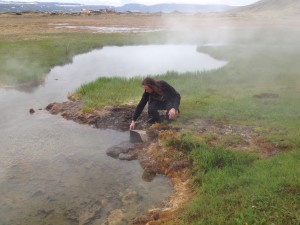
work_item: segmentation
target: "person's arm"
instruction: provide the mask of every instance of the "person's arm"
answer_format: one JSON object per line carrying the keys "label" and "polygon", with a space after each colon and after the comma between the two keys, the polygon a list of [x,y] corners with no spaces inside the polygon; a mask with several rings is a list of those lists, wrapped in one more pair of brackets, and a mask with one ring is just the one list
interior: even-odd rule
{"label": "person's arm", "polygon": [[131,123],[129,129],[132,130],[135,128],[135,122],[138,118],[142,112],[149,99],[149,93],[145,92],[144,92],[141,99],[136,108],[133,115]]}

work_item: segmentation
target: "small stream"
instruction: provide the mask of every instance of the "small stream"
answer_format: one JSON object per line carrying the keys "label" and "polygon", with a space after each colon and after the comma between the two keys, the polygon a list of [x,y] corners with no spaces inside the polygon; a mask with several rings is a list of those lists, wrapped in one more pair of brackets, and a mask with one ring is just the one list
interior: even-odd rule
{"label": "small stream", "polygon": [[[129,139],[129,132],[122,132],[111,130],[94,129],[86,125],[80,125],[64,119],[60,116],[51,115],[43,109],[50,103],[66,101],[67,94],[73,91],[82,84],[92,81],[99,77],[121,76],[125,77],[140,76],[163,73],[172,70],[180,72],[213,69],[224,66],[226,62],[216,60],[206,55],[196,52],[196,46],[184,45],[151,45],[141,46],[106,47],[73,57],[73,63],[67,65],[54,67],[46,77],[43,84],[26,90],[6,89],[0,89],[0,144],[0,191],[1,195],[0,214],[0,225],[8,225],[27,224],[34,225],[51,224],[55,225],[96,224],[103,224],[117,215],[124,218],[125,224],[133,218],[149,208],[157,206],[173,192],[169,179],[163,176],[158,176],[151,182],[142,181],[143,170],[137,161],[121,161],[108,157],[105,152],[107,148]],[[34,115],[29,113],[30,108],[36,109]]]}

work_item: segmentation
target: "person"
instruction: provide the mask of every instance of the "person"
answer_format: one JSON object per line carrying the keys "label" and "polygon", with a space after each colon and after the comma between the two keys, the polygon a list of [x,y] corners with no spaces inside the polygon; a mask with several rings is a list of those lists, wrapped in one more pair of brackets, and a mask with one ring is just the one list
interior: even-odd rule
{"label": "person", "polygon": [[172,120],[175,118],[176,112],[179,112],[179,108],[181,97],[179,93],[170,85],[165,81],[162,80],[158,81],[153,79],[147,76],[142,82],[144,88],[144,92],[141,99],[136,108],[134,112],[130,126],[130,130],[133,130],[135,128],[135,124],[138,118],[144,109],[148,102],[148,124],[152,124],[161,122],[161,119],[158,110],[167,110],[167,114],[168,119]]}

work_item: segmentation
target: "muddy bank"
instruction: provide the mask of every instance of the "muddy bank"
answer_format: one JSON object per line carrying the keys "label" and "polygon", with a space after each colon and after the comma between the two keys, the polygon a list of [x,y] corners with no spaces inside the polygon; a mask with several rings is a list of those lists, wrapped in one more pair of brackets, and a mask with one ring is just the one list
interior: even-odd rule
{"label": "muddy bank", "polygon": [[[83,101],[67,101],[60,103],[53,103],[49,104],[46,108],[50,113],[55,115],[59,114],[68,120],[72,120],[78,123],[83,124],[87,124],[93,127],[97,128],[108,129],[112,129],[124,131],[128,131],[133,111],[134,113],[135,106],[131,105],[109,106],[105,107],[101,109],[90,112],[82,112],[83,105]],[[146,121],[147,116],[146,113],[142,113],[139,120],[141,122],[137,122],[137,129],[146,129],[146,124],[142,121]]]}
{"label": "muddy bank", "polygon": [[[121,143],[107,150],[107,154],[119,160],[138,160],[144,170],[142,178],[146,181],[150,181],[158,174],[164,174],[170,178],[174,189],[174,194],[170,197],[168,202],[163,202],[161,208],[151,209],[138,218],[131,222],[138,225],[147,224],[161,224],[173,217],[180,208],[190,199],[193,194],[190,188],[191,163],[183,153],[164,147],[161,143],[165,135],[172,135],[179,131],[174,129],[165,124],[159,124],[148,127],[146,123],[141,121],[146,121],[147,114],[143,113],[139,120],[140,122],[136,124],[136,128],[145,130],[146,139],[142,142],[134,143]],[[68,101],[61,103],[51,103],[46,108],[51,114],[60,115],[66,119],[74,121],[81,124],[87,124],[95,128],[110,129],[115,129],[123,131],[128,131],[129,126],[135,106],[131,105],[112,106],[86,113],[82,112],[83,101]],[[114,216],[113,220],[121,221],[126,218],[126,214],[120,212],[118,216]],[[115,222],[109,223],[110,218],[108,218],[108,224],[112,224]],[[116,150],[118,153],[113,152]]]}

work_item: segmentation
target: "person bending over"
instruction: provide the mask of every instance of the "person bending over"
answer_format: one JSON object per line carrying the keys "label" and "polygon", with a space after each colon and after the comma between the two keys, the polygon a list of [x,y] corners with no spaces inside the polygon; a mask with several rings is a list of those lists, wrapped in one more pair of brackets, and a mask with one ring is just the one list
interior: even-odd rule
{"label": "person bending over", "polygon": [[133,130],[135,127],[135,123],[138,118],[142,112],[148,102],[148,123],[150,124],[159,123],[161,120],[158,110],[167,110],[168,119],[173,120],[175,117],[177,111],[178,113],[181,98],[180,94],[170,85],[165,81],[161,80],[157,81],[147,76],[142,82],[145,91],[144,92],[141,99],[136,108],[134,112],[130,126],[130,130]]}

